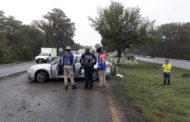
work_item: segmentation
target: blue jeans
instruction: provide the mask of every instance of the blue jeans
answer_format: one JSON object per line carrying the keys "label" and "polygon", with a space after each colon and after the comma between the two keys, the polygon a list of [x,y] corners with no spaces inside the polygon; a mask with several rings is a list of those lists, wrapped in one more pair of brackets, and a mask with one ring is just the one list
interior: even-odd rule
{"label": "blue jeans", "polygon": [[164,84],[165,86],[167,82],[167,85],[170,85],[170,73],[163,73],[164,80]]}

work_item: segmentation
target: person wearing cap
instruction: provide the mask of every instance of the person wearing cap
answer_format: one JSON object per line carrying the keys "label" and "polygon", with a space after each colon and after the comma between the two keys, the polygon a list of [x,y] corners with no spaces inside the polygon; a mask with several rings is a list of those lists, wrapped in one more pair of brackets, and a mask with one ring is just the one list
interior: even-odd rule
{"label": "person wearing cap", "polygon": [[89,48],[87,48],[86,47],[85,52],[81,57],[80,61],[81,65],[84,69],[85,73],[85,89],[93,89],[93,77],[94,65],[95,65],[97,61],[96,62],[96,57],[95,55],[91,53]]}
{"label": "person wearing cap", "polygon": [[164,64],[162,66],[163,70],[164,84],[165,86],[167,81],[167,85],[170,85],[170,81],[171,73],[172,65],[169,60],[170,59],[166,59]]}
{"label": "person wearing cap", "polygon": [[74,64],[74,57],[71,51],[71,47],[69,46],[68,45],[65,49],[65,53],[63,55],[63,62],[64,68],[63,66],[64,70],[64,77],[65,89],[67,90],[69,85],[68,84],[68,79],[70,76],[70,80],[72,85],[72,89],[77,89],[77,86],[75,85],[74,78],[73,66]]}
{"label": "person wearing cap", "polygon": [[101,86],[105,87],[106,85],[105,71],[106,69],[106,59],[107,61],[105,53],[103,52],[102,47],[100,47],[97,49],[97,53],[99,53],[98,58],[98,73],[100,82],[100,86]]}

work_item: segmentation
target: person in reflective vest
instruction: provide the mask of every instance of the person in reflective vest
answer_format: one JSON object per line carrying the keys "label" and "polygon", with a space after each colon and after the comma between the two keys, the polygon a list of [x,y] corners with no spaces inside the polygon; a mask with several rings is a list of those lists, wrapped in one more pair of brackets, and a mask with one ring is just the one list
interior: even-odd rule
{"label": "person in reflective vest", "polygon": [[171,74],[172,65],[169,60],[170,59],[166,59],[164,64],[162,66],[163,70],[164,84],[164,85],[168,84],[166,85],[170,85],[170,82]]}
{"label": "person in reflective vest", "polygon": [[105,70],[106,72],[106,59],[107,61],[106,56],[101,47],[97,49],[97,53],[99,53],[98,58],[98,71],[100,83],[100,87],[101,86],[105,87],[106,85]]}

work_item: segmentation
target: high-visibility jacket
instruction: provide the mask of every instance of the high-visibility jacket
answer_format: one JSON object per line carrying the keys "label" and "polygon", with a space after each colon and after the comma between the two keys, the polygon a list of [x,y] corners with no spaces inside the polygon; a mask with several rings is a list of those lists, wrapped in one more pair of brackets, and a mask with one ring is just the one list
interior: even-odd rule
{"label": "high-visibility jacket", "polygon": [[162,66],[164,74],[165,73],[170,73],[172,68],[172,64],[170,63],[166,64],[163,64]]}

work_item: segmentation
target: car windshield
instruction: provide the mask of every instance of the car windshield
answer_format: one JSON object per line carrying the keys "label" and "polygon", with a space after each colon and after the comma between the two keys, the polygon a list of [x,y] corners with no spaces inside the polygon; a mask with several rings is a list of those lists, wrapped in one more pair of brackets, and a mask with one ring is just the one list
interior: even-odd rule
{"label": "car windshield", "polygon": [[49,54],[47,53],[41,53],[40,56],[49,56]]}

